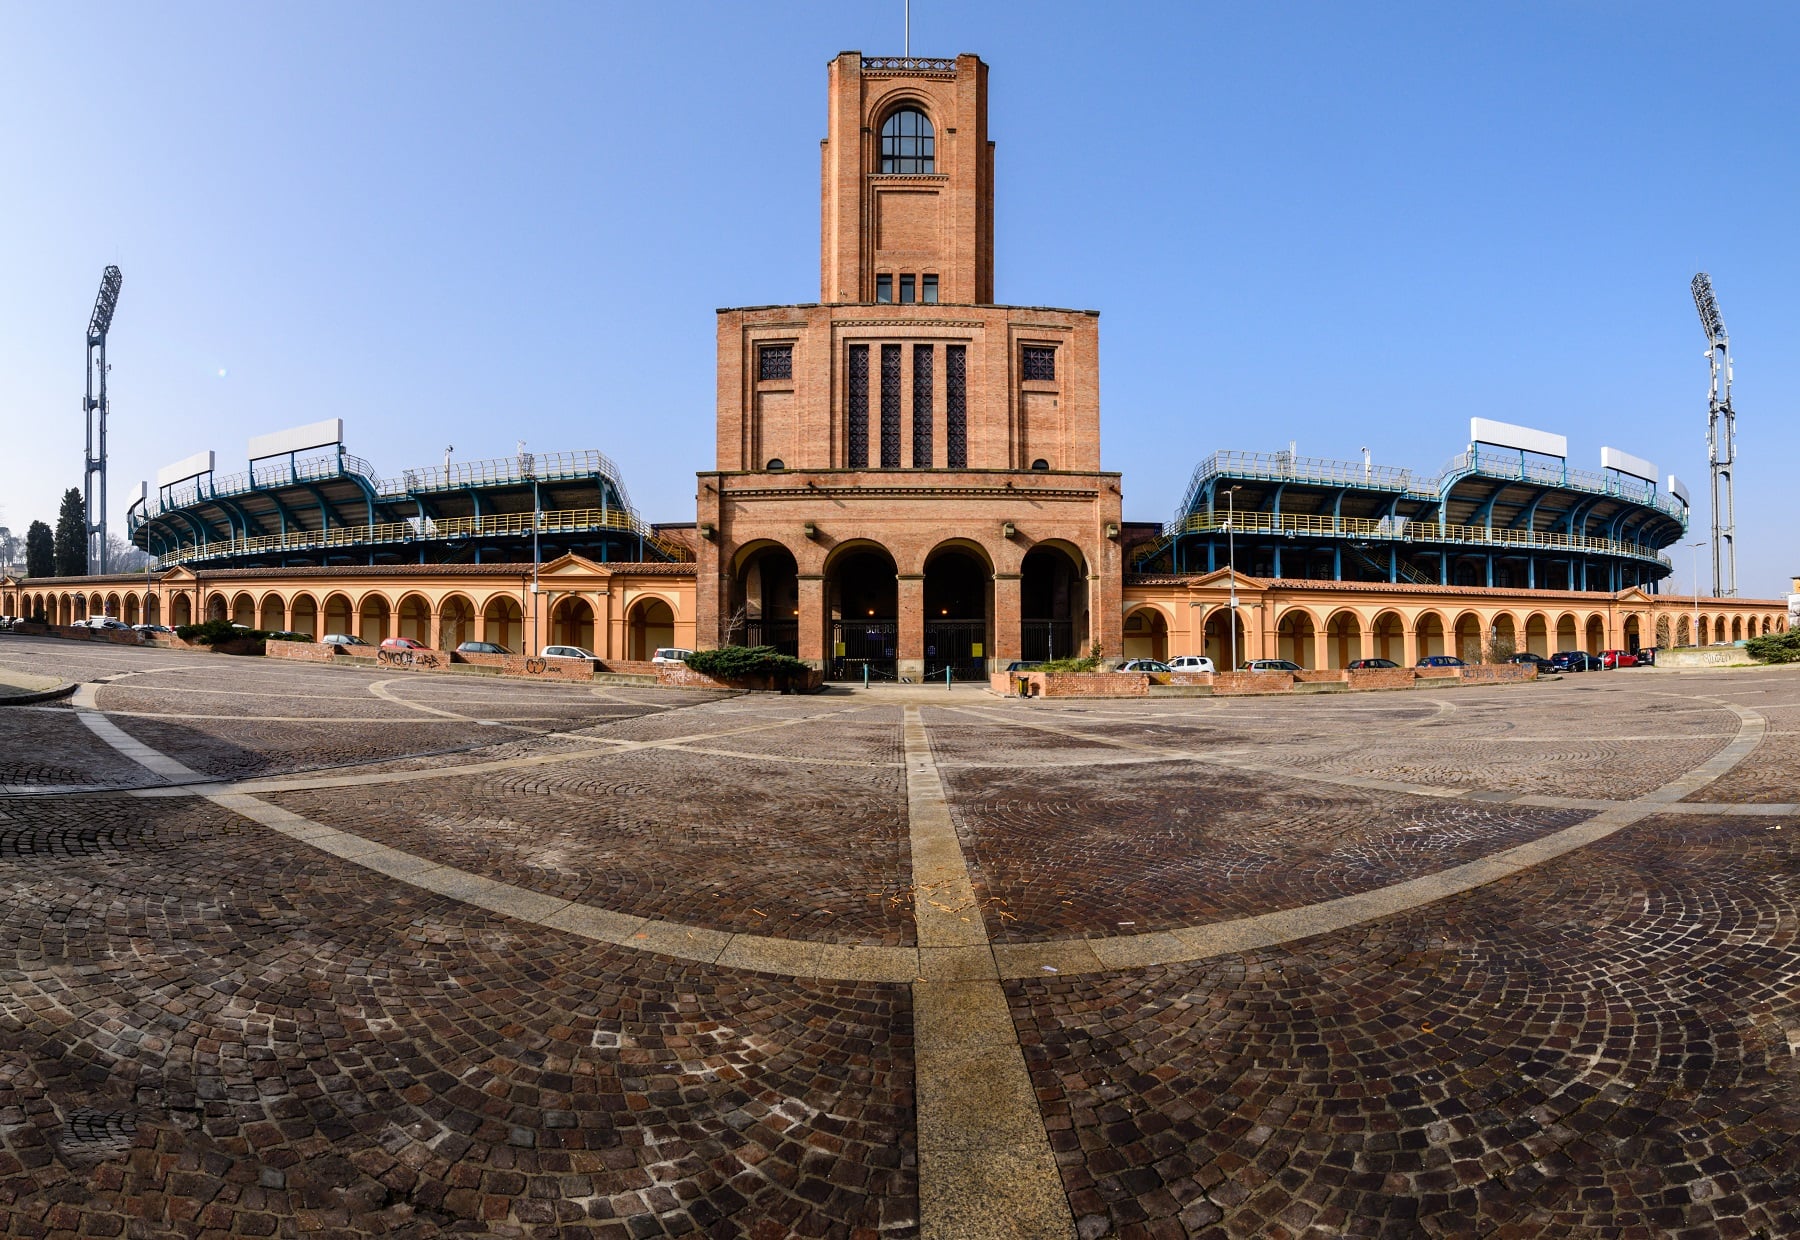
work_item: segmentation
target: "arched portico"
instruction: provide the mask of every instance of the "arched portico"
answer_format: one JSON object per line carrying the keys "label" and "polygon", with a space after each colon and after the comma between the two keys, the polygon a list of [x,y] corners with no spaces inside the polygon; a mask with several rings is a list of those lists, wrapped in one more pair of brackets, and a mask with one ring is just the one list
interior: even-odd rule
{"label": "arched portico", "polygon": [[1408,657],[1406,627],[1400,615],[1392,611],[1384,611],[1377,616],[1372,627],[1374,652],[1366,657],[1381,658],[1403,666],[1410,665],[1414,660]]}
{"label": "arched portico", "polygon": [[1622,648],[1634,653],[1642,647],[1642,631],[1639,616],[1632,615],[1627,617],[1623,626]]}
{"label": "arched portico", "polygon": [[1547,657],[1552,653],[1549,644],[1548,627],[1546,617],[1541,613],[1532,613],[1526,620],[1524,649],[1541,657]]}
{"label": "arched portico", "polygon": [[1315,663],[1315,626],[1311,614],[1303,608],[1289,608],[1280,615],[1277,622],[1277,657],[1290,660],[1304,668],[1313,668]]}
{"label": "arched portico", "polygon": [[1413,627],[1416,649],[1416,658],[1446,654],[1446,634],[1443,620],[1436,612],[1427,611],[1420,614]]}
{"label": "arched portico", "polygon": [[649,660],[658,648],[672,645],[674,636],[675,613],[669,602],[657,596],[641,596],[631,603],[626,614],[630,658],[639,661]]}
{"label": "arched portico", "polygon": [[1481,617],[1473,612],[1462,612],[1455,622],[1454,654],[1466,663],[1477,664],[1484,661],[1486,635]]}
{"label": "arched portico", "polygon": [[480,640],[500,645],[510,652],[523,654],[523,612],[519,600],[508,594],[491,596],[483,608]]}
{"label": "arched portico", "polygon": [[230,617],[233,624],[249,628],[259,627],[255,599],[247,592],[240,592],[232,598]]}
{"label": "arched portico", "polygon": [[[567,595],[557,600],[551,614],[551,644],[577,646],[592,653],[596,652],[595,641],[595,614],[591,603],[585,598],[578,595]],[[669,622],[672,642],[672,612]]]}
{"label": "arched portico", "polygon": [[1558,618],[1556,633],[1556,652],[1572,651],[1580,649],[1580,639],[1576,619],[1571,613],[1565,613]]}
{"label": "arched portico", "polygon": [[893,556],[884,548],[872,542],[856,542],[836,549],[825,565],[826,605],[829,624],[827,666],[833,679],[861,679],[866,674],[872,678],[892,680],[898,677],[899,630],[898,617],[898,577]]}
{"label": "arched portico", "polygon": [[902,622],[900,674],[908,678],[941,681],[947,669],[954,679],[980,679],[986,676],[993,654],[993,570],[984,548],[958,539],[940,544],[927,555],[919,585],[919,627],[916,640],[912,631],[914,609],[906,605],[913,582],[903,578],[899,583]]}
{"label": "arched portico", "polygon": [[378,592],[371,592],[363,597],[358,608],[358,636],[371,645],[378,645],[390,635],[390,619],[391,611],[387,598]]}
{"label": "arched portico", "polygon": [[1330,615],[1326,625],[1326,666],[1331,669],[1345,669],[1350,662],[1366,656],[1362,653],[1361,624],[1357,614],[1348,610],[1339,610]]}
{"label": "arched portico", "polygon": [[[1023,558],[1019,576],[1020,657],[1027,659],[1051,659],[1084,655],[1089,643],[1086,561],[1078,549],[1062,542],[1043,542],[1032,547]],[[1006,624],[1005,610],[996,599],[996,631]]]}
{"label": "arched portico", "polygon": [[345,594],[335,593],[327,597],[323,610],[324,635],[355,635],[354,624],[354,610],[350,599]]}
{"label": "arched portico", "polygon": [[176,595],[172,601],[170,611],[171,627],[178,627],[190,625],[193,621],[191,600],[184,591]]}
{"label": "arched portico", "polygon": [[1206,619],[1204,631],[1204,653],[1219,671],[1230,671],[1247,660],[1249,655],[1242,609],[1234,610],[1227,605],[1213,608]]}
{"label": "arched portico", "polygon": [[1586,649],[1589,654],[1599,654],[1605,647],[1605,627],[1603,618],[1597,614],[1591,614],[1587,619],[1585,633]]}
{"label": "arched portico", "polygon": [[287,631],[286,602],[278,593],[270,592],[262,598],[260,610],[260,619],[257,627],[270,632]]}
{"label": "arched portico", "polygon": [[401,599],[395,613],[395,635],[416,641],[425,646],[432,646],[432,619],[430,603],[419,594],[409,593]]}
{"label": "arched portico", "polygon": [[314,637],[319,636],[317,605],[311,594],[300,593],[291,600],[289,624],[291,631]]}
{"label": "arched portico", "polygon": [[466,596],[459,594],[450,594],[439,603],[439,638],[435,644],[441,649],[453,651],[463,642],[475,640],[475,613],[473,603]]}
{"label": "arched portico", "polygon": [[765,540],[747,545],[738,552],[732,580],[734,595],[720,628],[721,643],[754,646],[768,645],[785,654],[797,657],[799,641],[799,586],[797,561],[792,551],[779,543]]}
{"label": "arched portico", "polygon": [[1122,631],[1123,639],[1122,656],[1127,659],[1147,659],[1166,660],[1168,656],[1168,622],[1161,610],[1152,606],[1140,606],[1130,611],[1125,618]]}

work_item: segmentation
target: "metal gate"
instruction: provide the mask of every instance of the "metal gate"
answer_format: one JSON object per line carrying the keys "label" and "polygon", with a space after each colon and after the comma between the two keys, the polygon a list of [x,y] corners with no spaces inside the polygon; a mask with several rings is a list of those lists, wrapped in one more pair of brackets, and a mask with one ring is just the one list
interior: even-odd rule
{"label": "metal gate", "polygon": [[1074,649],[1073,622],[1049,620],[1024,620],[1021,625],[1021,657],[1026,660],[1041,661],[1079,656],[1081,652]]}
{"label": "metal gate", "polygon": [[987,653],[985,639],[986,621],[981,619],[939,619],[925,624],[925,678],[927,682],[942,681],[947,667],[954,680],[985,680],[987,673]]}
{"label": "metal gate", "polygon": [[758,618],[746,621],[743,626],[743,645],[752,647],[765,645],[773,647],[778,653],[798,657],[798,621],[769,621]]}
{"label": "metal gate", "polygon": [[832,679],[843,681],[864,679],[865,671],[869,680],[894,681],[897,674],[897,620],[835,620],[832,625],[833,633],[832,657],[830,661]]}

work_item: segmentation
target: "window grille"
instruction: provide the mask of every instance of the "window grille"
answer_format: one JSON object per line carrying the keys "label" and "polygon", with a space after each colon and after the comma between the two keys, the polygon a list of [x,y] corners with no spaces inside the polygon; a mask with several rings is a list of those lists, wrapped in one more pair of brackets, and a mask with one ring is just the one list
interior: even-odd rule
{"label": "window grille", "polygon": [[1022,349],[1021,372],[1023,380],[1055,380],[1055,349],[1051,347],[1039,347],[1027,346]]}
{"label": "window grille", "polygon": [[900,407],[901,345],[884,343],[881,347],[881,388],[880,467],[884,469],[899,468],[901,464],[900,441]]}
{"label": "window grille", "polygon": [[949,345],[946,350],[946,395],[947,465],[951,468],[967,468],[966,399],[966,345]]}
{"label": "window grille", "polygon": [[764,346],[759,349],[759,359],[758,376],[760,380],[792,380],[792,345],[778,345],[776,346]]}
{"label": "window grille", "polygon": [[934,345],[915,345],[913,351],[913,468],[930,468],[932,464],[932,445]]}
{"label": "window grille", "polygon": [[882,174],[929,175],[934,173],[934,133],[929,120],[918,109],[904,108],[890,115],[883,124],[881,134],[880,170]]}
{"label": "window grille", "polygon": [[868,411],[869,347],[865,345],[853,345],[849,347],[846,407],[848,468],[866,468],[868,457]]}

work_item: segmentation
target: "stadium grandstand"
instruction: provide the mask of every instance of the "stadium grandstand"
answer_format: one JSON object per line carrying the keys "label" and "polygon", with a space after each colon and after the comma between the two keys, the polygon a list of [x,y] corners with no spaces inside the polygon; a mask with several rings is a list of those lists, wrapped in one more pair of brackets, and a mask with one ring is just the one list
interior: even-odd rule
{"label": "stadium grandstand", "polygon": [[1469,446],[1434,475],[1362,462],[1306,458],[1293,453],[1216,452],[1198,465],[1174,518],[1158,536],[1132,549],[1131,572],[1159,574],[1205,573],[1230,567],[1258,578],[1536,590],[1614,592],[1634,587],[1653,593],[1674,568],[1664,550],[1681,541],[1689,520],[1686,489],[1672,475],[1659,487],[1653,464],[1606,447],[1599,472],[1571,468],[1564,437],[1474,418]]}
{"label": "stadium grandstand", "polygon": [[341,419],[252,439],[247,469],[225,476],[214,473],[214,453],[204,452],[160,471],[155,494],[141,487],[127,514],[128,534],[158,567],[267,568],[533,562],[573,553],[601,563],[692,560],[689,547],[645,524],[633,510],[618,468],[599,451],[527,453],[499,459],[456,462],[404,470],[396,477],[380,477],[368,462],[344,450]]}

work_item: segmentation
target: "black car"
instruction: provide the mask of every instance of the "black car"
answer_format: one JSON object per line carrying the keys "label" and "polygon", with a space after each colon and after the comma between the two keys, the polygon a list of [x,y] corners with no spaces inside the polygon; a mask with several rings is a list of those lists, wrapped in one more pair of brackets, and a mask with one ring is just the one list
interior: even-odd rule
{"label": "black car", "polygon": [[1371,670],[1396,669],[1399,665],[1391,660],[1380,658],[1355,659],[1348,664],[1348,670]]}
{"label": "black car", "polygon": [[1508,657],[1507,662],[1515,664],[1536,666],[1540,675],[1552,673],[1557,670],[1552,659],[1530,652],[1519,652]]}
{"label": "black car", "polygon": [[1656,662],[1657,647],[1645,647],[1635,651],[1639,667],[1648,666],[1654,666]]}
{"label": "black car", "polygon": [[1557,672],[1579,672],[1602,669],[1601,661],[1596,657],[1582,651],[1562,651],[1551,657],[1551,664]]}

